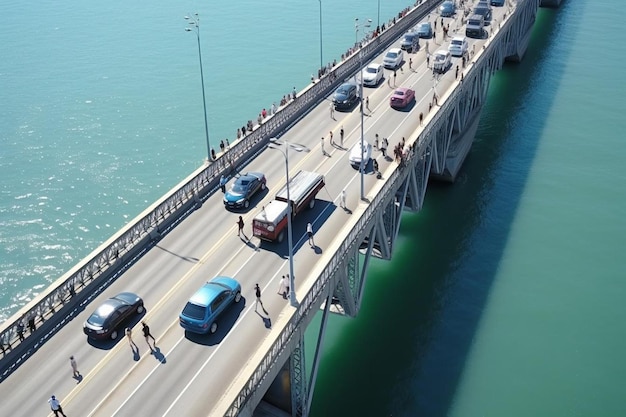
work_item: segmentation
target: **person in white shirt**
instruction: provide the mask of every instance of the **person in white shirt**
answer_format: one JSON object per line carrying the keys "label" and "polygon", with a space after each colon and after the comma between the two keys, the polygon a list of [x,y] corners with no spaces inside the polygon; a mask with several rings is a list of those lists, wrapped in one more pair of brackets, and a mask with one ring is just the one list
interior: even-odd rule
{"label": "person in white shirt", "polygon": [[59,416],[59,412],[63,417],[67,417],[64,413],[61,406],[60,402],[56,399],[54,395],[52,395],[50,399],[48,401],[50,405],[51,409],[57,417]]}
{"label": "person in white shirt", "polygon": [[309,242],[309,243],[311,246],[315,246],[313,235],[312,224],[309,222],[307,225],[307,234]]}

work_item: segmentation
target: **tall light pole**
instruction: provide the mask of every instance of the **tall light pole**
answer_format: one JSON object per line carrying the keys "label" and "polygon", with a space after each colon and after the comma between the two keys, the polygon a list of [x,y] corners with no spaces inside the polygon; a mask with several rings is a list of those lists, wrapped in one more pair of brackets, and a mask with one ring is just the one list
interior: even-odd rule
{"label": "tall light pole", "polygon": [[378,7],[377,24],[377,28],[380,28],[380,0],[378,0]]}
{"label": "tall light pole", "polygon": [[319,23],[320,29],[319,27],[320,37],[320,71],[324,66],[323,61],[322,50],[323,52],[322,45],[322,2],[323,1],[319,0]]}
{"label": "tall light pole", "polygon": [[[285,156],[285,162],[287,189],[287,200],[288,240],[290,280],[289,288],[290,286],[289,294],[290,304],[294,307],[298,305],[295,293],[295,281],[293,259],[293,248],[292,225],[292,206],[290,196],[290,191],[289,168],[288,164],[289,158],[289,148],[293,149],[299,152],[308,152],[311,150],[305,146],[284,141],[280,141],[276,138],[270,138],[270,142],[268,148],[280,151]],[[285,151],[279,146],[285,144]]]}
{"label": "tall light pole", "polygon": [[[364,183],[364,172],[365,168],[364,153],[364,109],[363,86],[363,74],[362,49],[359,47],[359,67],[361,72],[360,77],[360,105],[361,119],[360,134],[361,162],[359,167],[360,173],[360,196],[361,200],[365,200]],[[355,18],[355,39],[358,39],[359,23],[358,18]],[[371,25],[371,19],[367,19],[367,23],[362,26],[368,29]],[[358,44],[357,40],[354,44]]]}
{"label": "tall light pole", "polygon": [[199,17],[197,12],[192,16],[185,16],[184,18],[189,21],[189,27],[185,28],[185,31],[190,31],[195,30],[197,37],[198,50],[199,58],[201,81],[202,90],[203,106],[204,113],[205,131],[206,140],[207,146],[207,163],[212,160],[209,136],[207,115],[206,102],[202,63],[201,52],[200,38],[199,31]]}

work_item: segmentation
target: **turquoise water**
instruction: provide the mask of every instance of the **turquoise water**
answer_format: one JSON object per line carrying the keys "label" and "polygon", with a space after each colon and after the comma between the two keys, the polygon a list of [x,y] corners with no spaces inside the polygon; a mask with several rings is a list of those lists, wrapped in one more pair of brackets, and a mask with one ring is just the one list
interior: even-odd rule
{"label": "turquoise water", "polygon": [[312,415],[409,416],[626,416],[623,383],[626,371],[622,355],[626,348],[623,319],[626,315],[623,254],[626,247],[626,200],[623,193],[625,148],[622,143],[625,75],[621,65],[626,47],[601,50],[600,45],[609,45],[618,25],[609,8],[590,2],[565,0],[559,10],[541,10],[529,49],[522,63],[508,65],[494,77],[474,147],[456,184],[429,187],[423,212],[405,216],[401,231],[405,243],[398,248],[391,263],[376,261],[369,276],[363,308],[356,320],[333,318],[317,385]]}
{"label": "turquoise water", "polygon": [[[315,416],[626,416],[624,392],[626,337],[623,332],[626,210],[624,192],[626,148],[622,144],[626,47],[619,39],[618,1],[564,0],[560,9],[540,11],[524,62],[506,65],[493,79],[475,143],[455,185],[430,185],[422,212],[404,215],[399,242],[391,262],[373,261],[361,312],[356,319],[331,317],[311,415]],[[78,2],[4,3],[0,8],[4,21],[0,31],[0,176],[0,320],[6,318],[199,165],[206,155],[196,38],[183,30],[185,13],[199,11],[211,141],[233,136],[235,129],[295,87],[302,88],[319,64],[319,3],[315,1],[240,2],[209,6],[198,3],[126,3],[117,1],[99,5]],[[376,19],[377,1],[324,1],[324,61],[338,57],[354,39],[353,17]],[[381,16],[388,18],[411,2],[381,0]]]}

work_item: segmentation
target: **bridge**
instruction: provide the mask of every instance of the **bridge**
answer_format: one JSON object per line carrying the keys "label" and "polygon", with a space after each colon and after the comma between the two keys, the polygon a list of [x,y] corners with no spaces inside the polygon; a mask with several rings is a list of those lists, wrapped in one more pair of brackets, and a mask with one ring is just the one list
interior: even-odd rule
{"label": "bridge", "polygon": [[[392,110],[388,104],[394,81],[390,71],[380,86],[364,90],[370,106],[363,106],[363,126],[360,109],[329,115],[328,97],[336,87],[372,60],[380,62],[383,54],[408,29],[424,19],[440,19],[432,10],[440,1],[423,1],[377,36],[369,35],[355,52],[232,145],[207,166],[200,167],[1,326],[0,394],[5,411],[13,415],[43,415],[49,395],[58,395],[68,415],[121,416],[131,415],[240,416],[274,414],[308,415],[328,314],[358,315],[370,258],[391,259],[403,211],[420,211],[430,177],[453,181],[470,149],[491,78],[506,59],[521,60],[524,54],[540,0],[507,1],[504,7],[494,8],[494,17],[485,39],[471,40],[467,59],[454,58],[450,70],[438,77],[426,65],[426,46],[410,55],[413,65],[398,72],[394,84],[415,89],[416,101],[407,111]],[[243,230],[249,237],[252,218],[286,182],[283,154],[266,148],[271,137],[308,146],[310,153],[290,152],[289,163],[293,173],[300,169],[323,173],[327,180],[314,208],[293,219],[296,307],[276,294],[280,277],[288,272],[288,245],[237,237],[236,214],[224,210],[218,184],[220,176],[249,171],[264,171],[269,187],[242,216],[248,226]],[[121,291],[133,291],[143,296],[147,310],[132,323],[139,333],[139,319],[150,323],[158,349],[153,355],[138,336],[139,354],[133,354],[125,339],[102,344],[87,342],[81,326],[96,304]],[[242,284],[243,302],[235,305],[222,317],[216,334],[201,337],[184,333],[178,324],[178,314],[193,291],[215,275],[235,276]],[[348,164],[348,150],[358,142],[363,127],[365,139],[372,142],[376,134],[389,138],[391,149],[405,138],[402,159],[385,158],[377,149],[372,154],[380,165],[381,177],[377,178],[370,163],[362,176]],[[321,321],[312,350],[305,349],[304,332],[319,313]],[[459,11],[455,17],[445,19],[451,34],[463,30],[464,14]],[[440,29],[429,43],[430,53],[448,44]],[[83,376],[73,381],[68,358],[75,356]],[[256,306],[253,286],[258,283],[263,291],[263,306]],[[306,223],[313,223],[315,246],[307,245]],[[329,145],[329,131],[339,143],[339,129],[345,129],[344,144]],[[347,190],[346,209],[339,207],[339,194]],[[326,137],[325,154],[320,147],[320,137]]]}

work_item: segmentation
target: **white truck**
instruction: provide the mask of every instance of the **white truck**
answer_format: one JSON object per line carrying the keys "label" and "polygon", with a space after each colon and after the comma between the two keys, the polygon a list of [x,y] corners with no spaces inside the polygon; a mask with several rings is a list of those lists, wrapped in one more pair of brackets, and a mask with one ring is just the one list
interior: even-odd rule
{"label": "white truck", "polygon": [[279,243],[283,241],[287,227],[288,221],[287,214],[288,204],[291,203],[292,217],[294,217],[305,209],[314,207],[316,195],[325,184],[323,175],[318,173],[305,171],[299,171],[289,182],[289,201],[287,198],[287,184],[276,194],[275,199],[262,209],[253,219],[253,235],[267,241],[275,241]]}

